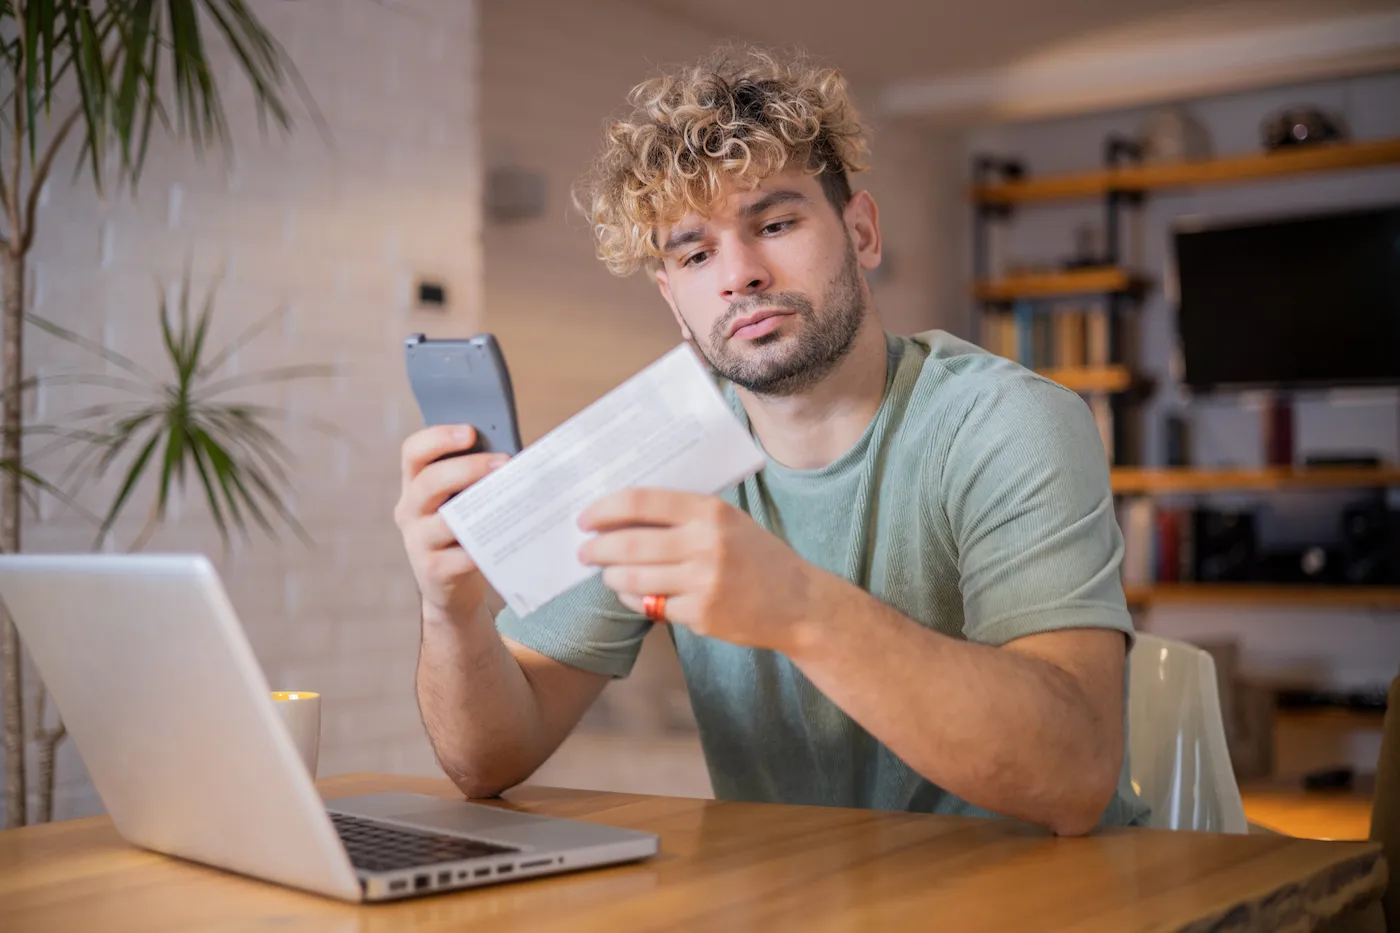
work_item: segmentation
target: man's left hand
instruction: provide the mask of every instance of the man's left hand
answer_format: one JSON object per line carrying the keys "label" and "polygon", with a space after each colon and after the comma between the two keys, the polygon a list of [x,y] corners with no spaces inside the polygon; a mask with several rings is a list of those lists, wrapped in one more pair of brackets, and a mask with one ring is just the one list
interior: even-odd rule
{"label": "man's left hand", "polygon": [[600,499],[583,512],[578,523],[585,531],[597,533],[579,550],[582,563],[603,567],[603,583],[616,592],[624,606],[644,613],[644,596],[665,595],[665,621],[685,625],[699,634],[750,647],[790,652],[806,635],[820,601],[816,596],[826,575],[792,551],[785,543],[756,524],[747,514],[714,497],[663,489],[630,489]]}

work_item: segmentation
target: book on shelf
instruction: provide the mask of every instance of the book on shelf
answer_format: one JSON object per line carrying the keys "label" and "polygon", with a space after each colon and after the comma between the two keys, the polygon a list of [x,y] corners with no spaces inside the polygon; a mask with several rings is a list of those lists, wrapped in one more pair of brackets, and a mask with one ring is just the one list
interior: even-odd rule
{"label": "book on shelf", "polygon": [[1052,365],[1056,350],[1054,339],[1055,335],[1054,320],[1050,315],[1042,314],[1032,316],[1032,347],[1031,356],[1032,364],[1031,368],[1042,368]]}
{"label": "book on shelf", "polygon": [[1035,319],[1034,306],[1031,302],[1023,300],[1016,303],[1013,312],[1015,324],[1016,345],[1014,358],[1024,366],[1034,369],[1035,349],[1035,340],[1034,323]]}
{"label": "book on shelf", "polygon": [[1154,565],[1156,545],[1153,527],[1155,522],[1156,502],[1148,497],[1135,497],[1120,502],[1117,507],[1118,520],[1123,540],[1123,554],[1121,566],[1121,578],[1124,586],[1146,586],[1154,582],[1155,574]]}
{"label": "book on shelf", "polygon": [[1102,345],[1096,350],[1093,341],[1094,328],[1091,322],[1095,316],[1106,322],[1103,314],[1070,303],[1041,308],[1029,301],[1016,302],[1011,311],[989,310],[982,313],[979,325],[979,343],[988,352],[1013,360],[1030,369],[1082,368],[1088,365],[1109,365],[1107,326],[1100,326]]}
{"label": "book on shelf", "polygon": [[1159,583],[1175,583],[1194,580],[1194,515],[1190,508],[1165,507],[1151,497],[1141,496],[1120,501],[1116,506],[1116,515],[1125,545],[1121,571],[1124,586],[1144,587]]}
{"label": "book on shelf", "polygon": [[1156,582],[1170,583],[1179,582],[1181,575],[1181,522],[1179,510],[1169,508],[1160,508],[1155,511],[1153,568]]}
{"label": "book on shelf", "polygon": [[1138,350],[1142,345],[1141,341],[1142,315],[1128,313],[1114,316],[1113,328],[1117,331],[1115,342],[1116,346],[1110,346],[1110,358],[1120,365],[1131,371],[1138,371],[1140,359]]}
{"label": "book on shelf", "polygon": [[1086,365],[1099,367],[1109,365],[1111,360],[1110,335],[1108,312],[1102,308],[1095,308],[1086,312],[1085,325]]}
{"label": "book on shelf", "polygon": [[1053,315],[1053,322],[1055,333],[1053,344],[1054,365],[1058,368],[1080,368],[1086,366],[1086,316],[1083,310],[1076,308],[1069,308]]}

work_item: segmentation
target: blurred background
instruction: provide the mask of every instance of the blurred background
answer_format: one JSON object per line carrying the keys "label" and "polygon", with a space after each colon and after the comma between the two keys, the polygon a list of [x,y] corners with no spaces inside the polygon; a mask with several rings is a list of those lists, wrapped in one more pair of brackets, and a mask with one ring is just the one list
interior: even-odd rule
{"label": "blurred background", "polygon": [[[221,346],[280,308],[272,325],[228,355],[226,376],[331,365],[233,384],[234,397],[277,413],[268,423],[295,456],[286,504],[311,541],[257,531],[225,548],[193,474],[157,524],[150,521],[153,483],[140,484],[101,547],[207,551],[215,559],[272,687],[323,693],[322,776],[361,770],[438,774],[413,701],[417,597],[390,513],[399,491],[398,444],[420,421],[403,373],[403,337],[497,334],[511,367],[526,441],[534,440],[679,341],[672,317],[644,277],[616,280],[598,261],[568,193],[630,87],[666,64],[694,59],[725,38],[805,50],[845,70],[872,134],[872,171],[855,178],[880,204],[887,263],[870,280],[887,329],[905,334],[939,327],[1049,371],[1093,405],[1116,465],[1136,620],[1145,630],[1206,645],[1216,654],[1241,779],[1293,783],[1324,768],[1374,769],[1379,719],[1373,699],[1400,663],[1400,577],[1368,576],[1364,592],[1304,571],[1262,576],[1270,548],[1343,559],[1347,509],[1391,515],[1385,481],[1280,491],[1264,482],[1169,481],[1127,468],[1248,469],[1341,454],[1384,469],[1400,463],[1400,378],[1354,387],[1341,373],[1296,385],[1287,372],[1230,392],[1190,385],[1179,326],[1175,231],[1400,204],[1400,10],[1385,0],[1103,0],[954,2],[783,0],[255,0],[250,6],[294,62],[325,125],[293,94],[293,131],[260,133],[252,95],[228,48],[211,39],[233,143],[202,158],[157,128],[138,189],[95,190],[70,142],[41,192],[27,281],[30,309],[71,336],[32,326],[27,334],[25,423],[64,426],[117,390],[53,376],[124,371],[101,347],[153,371],[167,365],[159,330],[161,299],[214,297],[210,342]],[[664,632],[655,632],[631,678],[610,686],[580,729],[532,781],[697,796],[710,792],[681,675]],[[85,550],[122,481],[135,444],[75,492],[76,506],[39,489],[24,516],[24,550]],[[70,742],[58,746],[55,818],[101,811]],[[1110,158],[1148,171],[1188,160],[1207,169],[1115,196],[1101,174]],[[74,452],[26,435],[27,466],[46,477],[60,477]],[[1252,358],[1296,322],[1255,316],[1258,339],[1229,344],[1225,357]],[[1065,198],[1023,198],[1001,184],[1075,178]],[[1259,161],[1330,148],[1334,155],[1277,173]],[[1265,583],[1315,583],[1304,596]]]}

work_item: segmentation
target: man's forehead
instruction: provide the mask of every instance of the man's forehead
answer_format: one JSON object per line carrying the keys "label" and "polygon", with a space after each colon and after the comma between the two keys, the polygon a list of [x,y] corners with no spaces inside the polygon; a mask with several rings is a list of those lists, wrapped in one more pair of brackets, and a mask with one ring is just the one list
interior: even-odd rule
{"label": "man's forehead", "polygon": [[755,185],[740,188],[727,181],[721,195],[703,212],[693,209],[670,221],[664,221],[657,225],[658,240],[664,244],[677,232],[686,232],[701,229],[713,221],[741,217],[748,213],[778,204],[788,204],[812,200],[814,193],[808,190],[812,185],[804,182],[811,176],[794,176],[786,172],[771,176]]}

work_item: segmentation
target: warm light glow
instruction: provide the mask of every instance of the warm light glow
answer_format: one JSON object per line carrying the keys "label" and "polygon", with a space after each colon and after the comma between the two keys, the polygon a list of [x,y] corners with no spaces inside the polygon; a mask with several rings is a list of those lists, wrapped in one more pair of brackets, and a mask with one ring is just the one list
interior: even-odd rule
{"label": "warm light glow", "polygon": [[303,691],[273,691],[271,694],[272,698],[277,701],[288,700],[311,699],[319,697],[318,693]]}

